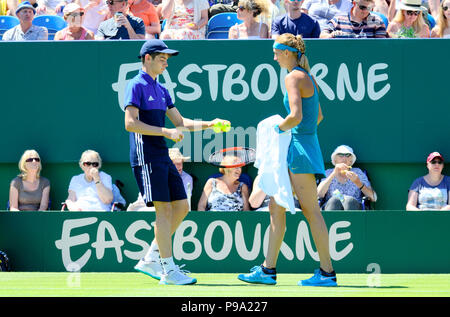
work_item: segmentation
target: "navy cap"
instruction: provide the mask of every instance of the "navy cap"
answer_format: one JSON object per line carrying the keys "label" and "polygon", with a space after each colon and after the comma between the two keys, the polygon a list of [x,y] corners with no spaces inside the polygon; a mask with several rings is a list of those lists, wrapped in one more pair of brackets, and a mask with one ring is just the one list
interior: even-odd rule
{"label": "navy cap", "polygon": [[16,16],[17,14],[20,10],[21,10],[25,8],[29,8],[33,10],[34,14],[36,14],[36,11],[32,4],[28,1],[23,1],[25,2],[20,3],[17,8],[15,12]]}
{"label": "navy cap", "polygon": [[147,54],[156,53],[154,52],[160,53],[164,53],[169,54],[175,56],[179,54],[179,52],[175,50],[169,49],[167,45],[161,40],[155,39],[150,39],[152,40],[147,40],[142,46],[140,52],[140,56],[137,58],[141,58]]}

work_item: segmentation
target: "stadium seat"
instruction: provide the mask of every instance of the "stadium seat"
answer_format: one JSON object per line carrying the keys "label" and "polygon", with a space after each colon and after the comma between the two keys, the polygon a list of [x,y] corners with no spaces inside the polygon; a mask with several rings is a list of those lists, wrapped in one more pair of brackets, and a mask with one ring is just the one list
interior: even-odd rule
{"label": "stadium seat", "polygon": [[0,41],[2,38],[4,33],[8,30],[14,27],[20,23],[19,19],[17,17],[13,16],[0,16]]}
{"label": "stadium seat", "polygon": [[243,22],[237,18],[237,13],[231,12],[227,12],[221,13],[215,15],[208,21],[207,28],[207,34],[206,39],[228,39],[228,32],[231,27],[236,24],[240,24]]}
{"label": "stadium seat", "polygon": [[427,16],[429,24],[429,27],[430,31],[435,27],[436,23],[436,22],[432,15],[428,13]]}
{"label": "stadium seat", "polygon": [[62,17],[54,15],[42,15],[40,16],[36,16],[33,20],[33,25],[42,26],[47,28],[48,30],[48,38],[49,40],[53,40],[56,33],[56,32],[61,30],[68,26],[66,22]]}
{"label": "stadium seat", "polygon": [[380,17],[383,21],[385,25],[386,29],[387,29],[389,22],[388,24],[388,20],[387,17],[383,14],[379,12],[374,11],[370,12]]}

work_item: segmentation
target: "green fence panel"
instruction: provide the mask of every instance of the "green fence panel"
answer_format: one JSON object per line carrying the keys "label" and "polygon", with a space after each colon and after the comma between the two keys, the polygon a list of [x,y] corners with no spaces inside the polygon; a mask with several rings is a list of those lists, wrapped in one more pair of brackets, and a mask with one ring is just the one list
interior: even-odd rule
{"label": "green fence panel", "polygon": [[[105,212],[0,212],[0,248],[9,255],[13,269],[17,271],[62,271],[103,272],[131,272],[137,261],[142,258],[154,236],[154,212],[111,213]],[[375,270],[382,273],[450,273],[450,235],[447,229],[450,224],[450,212],[440,212],[376,211],[372,212],[323,212],[330,236],[330,253],[335,270],[342,273],[371,273]],[[242,212],[238,213],[208,212],[191,212],[182,223],[173,237],[173,254],[177,263],[184,263],[191,272],[244,272],[254,265],[262,263],[267,246],[269,218],[268,212]],[[287,213],[287,229],[277,265],[279,272],[307,273],[318,267],[319,258],[304,215],[300,212],[294,215]]]}

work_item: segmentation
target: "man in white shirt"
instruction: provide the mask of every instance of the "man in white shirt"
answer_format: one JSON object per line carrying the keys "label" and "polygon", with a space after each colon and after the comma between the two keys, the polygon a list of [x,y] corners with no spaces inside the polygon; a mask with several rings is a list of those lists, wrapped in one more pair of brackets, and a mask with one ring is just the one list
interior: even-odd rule
{"label": "man in white shirt", "polygon": [[3,38],[4,41],[15,41],[38,40],[48,40],[48,32],[47,28],[33,25],[32,22],[36,13],[35,8],[27,1],[23,1],[17,8],[15,13],[19,20],[20,20],[20,24],[9,30],[4,33]]}

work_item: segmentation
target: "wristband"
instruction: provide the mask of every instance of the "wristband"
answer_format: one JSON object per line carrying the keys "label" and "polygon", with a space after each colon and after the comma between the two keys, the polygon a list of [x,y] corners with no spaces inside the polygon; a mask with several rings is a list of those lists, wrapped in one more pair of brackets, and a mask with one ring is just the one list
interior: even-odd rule
{"label": "wristband", "polygon": [[365,185],[363,183],[362,186],[358,189],[361,190],[363,189]]}
{"label": "wristband", "polygon": [[99,181],[95,182],[95,184],[99,184],[100,183],[100,179]]}
{"label": "wristband", "polygon": [[274,128],[275,131],[279,134],[281,134],[285,132],[286,131],[282,131],[279,127],[279,125],[276,125]]}

